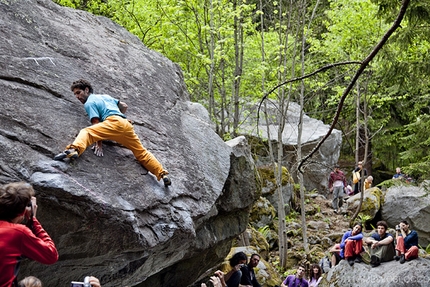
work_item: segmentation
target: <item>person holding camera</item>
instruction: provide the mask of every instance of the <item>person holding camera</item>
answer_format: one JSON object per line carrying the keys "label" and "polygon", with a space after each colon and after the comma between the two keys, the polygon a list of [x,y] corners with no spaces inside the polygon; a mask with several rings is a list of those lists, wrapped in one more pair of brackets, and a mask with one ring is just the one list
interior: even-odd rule
{"label": "person holding camera", "polygon": [[396,238],[397,242],[396,249],[396,253],[397,253],[395,257],[396,261],[400,261],[401,265],[407,261],[418,258],[418,235],[416,231],[409,229],[409,224],[406,220],[402,220],[396,227]]}
{"label": "person holding camera", "polygon": [[231,270],[226,274],[219,270],[215,272],[215,275],[219,277],[221,282],[222,287],[238,287],[240,283],[242,275],[241,267],[243,267],[247,262],[247,255],[243,252],[236,252],[229,260],[229,264],[231,268]]}
{"label": "person holding camera", "polygon": [[387,262],[393,260],[393,256],[395,255],[394,240],[393,234],[387,233],[388,226],[385,221],[378,221],[376,225],[377,227],[377,233],[372,233],[370,237],[364,238],[364,243],[368,245],[371,257],[370,263],[372,267],[376,267],[380,265],[381,262]]}
{"label": "person holding camera", "polygon": [[[58,253],[53,241],[36,218],[37,208],[36,200],[32,186],[23,182],[14,182],[0,187],[0,282],[0,286],[10,287],[11,286],[17,286],[17,275],[19,268],[20,261],[25,257],[39,262],[45,264],[52,264],[58,261]],[[27,221],[27,225],[20,224],[25,220]]]}

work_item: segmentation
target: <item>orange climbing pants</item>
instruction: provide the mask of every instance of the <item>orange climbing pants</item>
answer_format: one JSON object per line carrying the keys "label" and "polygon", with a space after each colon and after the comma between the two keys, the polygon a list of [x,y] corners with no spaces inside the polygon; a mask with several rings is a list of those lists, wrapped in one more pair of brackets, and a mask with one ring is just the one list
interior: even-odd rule
{"label": "orange climbing pants", "polygon": [[163,175],[168,174],[168,171],[164,170],[160,162],[155,157],[155,156],[144,148],[133,128],[132,124],[126,119],[119,116],[109,116],[103,121],[88,127],[81,130],[72,144],[66,147],[68,149],[73,148],[77,150],[80,156],[85,151],[87,147],[100,140],[113,140],[131,150],[136,158],[143,166],[146,169],[157,177],[157,181],[161,179]]}
{"label": "orange climbing pants", "polygon": [[344,249],[344,257],[346,258],[353,257],[359,255],[363,250],[362,240],[347,240]]}
{"label": "orange climbing pants", "polygon": [[406,249],[404,243],[404,239],[402,236],[398,236],[397,239],[396,250],[397,250],[401,253],[399,254],[404,254],[406,260],[410,260],[418,258],[419,251],[417,246],[412,246],[408,249]]}

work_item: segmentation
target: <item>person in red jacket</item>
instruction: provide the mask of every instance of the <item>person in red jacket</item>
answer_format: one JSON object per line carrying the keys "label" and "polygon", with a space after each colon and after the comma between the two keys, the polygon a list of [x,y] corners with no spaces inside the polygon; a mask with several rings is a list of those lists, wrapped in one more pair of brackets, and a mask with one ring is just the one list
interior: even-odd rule
{"label": "person in red jacket", "polygon": [[340,170],[338,165],[335,165],[333,172],[330,173],[329,179],[329,183],[328,187],[330,192],[333,193],[333,197],[332,206],[334,210],[335,213],[338,213],[338,208],[339,210],[342,205],[343,201],[344,189],[345,189],[347,185],[346,180],[344,173]]}
{"label": "person in red jacket", "polygon": [[[20,263],[24,258],[28,258],[44,264],[52,264],[58,261],[58,252],[52,239],[44,229],[36,218],[37,207],[36,200],[32,186],[23,182],[14,182],[0,187],[0,287],[7,287],[16,286],[16,279]],[[26,225],[21,224],[24,220],[28,221]]]}

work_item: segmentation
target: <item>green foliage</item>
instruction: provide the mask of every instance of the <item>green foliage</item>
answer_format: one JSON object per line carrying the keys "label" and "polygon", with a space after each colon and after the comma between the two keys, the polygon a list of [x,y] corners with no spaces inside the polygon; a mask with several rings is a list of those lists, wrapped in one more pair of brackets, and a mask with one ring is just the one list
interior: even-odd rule
{"label": "green foliage", "polygon": [[265,238],[266,238],[266,239],[270,237],[270,234],[271,230],[269,226],[268,225],[258,228],[258,232]]}
{"label": "green foliage", "polygon": [[360,221],[364,227],[365,226],[367,222],[371,220],[373,218],[369,215],[363,214],[359,213],[361,214],[358,214],[357,218],[359,219],[359,223]]}
{"label": "green foliage", "polygon": [[285,216],[285,219],[286,223],[291,223],[297,220],[298,220],[298,216],[301,215],[296,211],[292,210],[289,214]]}
{"label": "green foliage", "polygon": [[[337,62],[354,60],[362,61],[385,33],[398,13],[400,1],[382,0],[338,0],[318,1],[319,5],[315,7],[316,1],[306,1],[305,15],[301,14],[303,1],[265,1],[260,8],[260,1],[193,0],[54,0],[59,4],[111,18],[137,36],[148,47],[158,51],[181,66],[191,99],[208,107],[219,134],[226,140],[235,136],[237,129],[232,127],[235,106],[234,85],[240,76],[238,109],[244,119],[249,115],[249,107],[260,99],[263,94],[282,81],[301,74],[299,62],[301,36],[306,32],[305,63],[305,73],[310,73],[325,65]],[[342,130],[344,137],[342,152],[353,154],[355,147],[356,116],[355,112],[357,89],[363,100],[367,102],[369,118],[368,127],[372,142],[372,156],[391,169],[400,166],[416,177],[427,178],[429,174],[428,144],[430,140],[426,133],[429,122],[430,107],[429,102],[430,62],[428,58],[430,51],[430,6],[427,0],[411,1],[404,21],[359,80],[359,87],[346,99],[337,128]],[[331,121],[341,95],[358,65],[346,65],[320,73],[304,81],[306,99],[303,106],[309,115],[327,122]],[[235,45],[243,50],[242,75],[236,76],[237,58]],[[300,87],[299,82],[289,85],[292,100],[298,96]],[[268,97],[272,101],[277,101],[281,91],[277,90]],[[243,42],[238,43],[236,35],[242,30]],[[241,30],[237,30],[235,19],[240,21]],[[315,17],[311,20],[312,11],[316,8]],[[261,51],[264,43],[264,56]]]}

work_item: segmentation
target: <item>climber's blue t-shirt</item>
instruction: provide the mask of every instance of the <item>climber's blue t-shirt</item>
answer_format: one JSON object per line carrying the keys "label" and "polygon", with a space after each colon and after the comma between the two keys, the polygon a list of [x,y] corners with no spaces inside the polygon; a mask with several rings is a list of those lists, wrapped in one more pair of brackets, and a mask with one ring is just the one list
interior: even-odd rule
{"label": "climber's blue t-shirt", "polygon": [[118,107],[119,100],[115,99],[108,95],[103,95],[91,94],[87,99],[84,105],[84,107],[90,119],[95,118],[99,118],[100,122],[104,121],[108,117],[113,115],[117,115],[126,118],[126,116],[122,113],[120,111]]}

